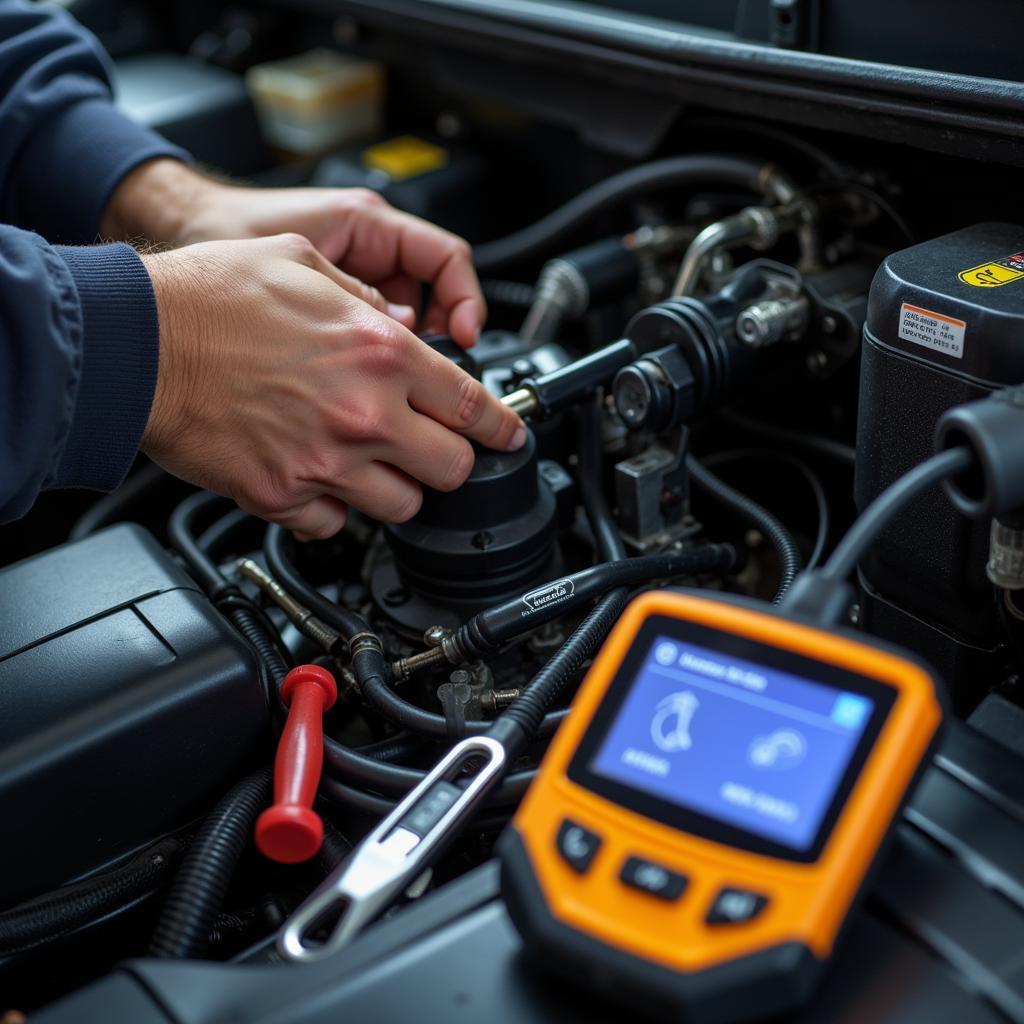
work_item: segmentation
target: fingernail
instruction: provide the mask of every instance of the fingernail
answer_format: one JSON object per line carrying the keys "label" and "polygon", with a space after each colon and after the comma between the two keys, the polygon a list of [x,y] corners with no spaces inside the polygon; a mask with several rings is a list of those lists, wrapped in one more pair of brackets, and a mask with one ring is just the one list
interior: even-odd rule
{"label": "fingernail", "polygon": [[393,318],[400,321],[409,321],[414,318],[415,314],[413,307],[407,305],[388,303],[387,307],[389,315]]}
{"label": "fingernail", "polygon": [[526,443],[526,429],[524,425],[520,425],[513,436],[507,447],[507,451],[515,451],[521,448]]}

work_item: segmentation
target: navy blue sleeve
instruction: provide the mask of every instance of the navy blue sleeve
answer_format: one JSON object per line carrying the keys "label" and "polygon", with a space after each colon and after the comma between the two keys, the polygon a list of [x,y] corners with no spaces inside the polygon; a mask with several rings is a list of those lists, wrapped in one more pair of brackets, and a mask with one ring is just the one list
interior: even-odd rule
{"label": "navy blue sleeve", "polygon": [[52,246],[36,234],[0,224],[0,523],[24,515],[42,489],[77,486],[108,490],[117,487],[132,464],[146,426],[156,384],[159,336],[157,313],[151,281],[139,255],[126,244],[79,247]]}
{"label": "navy blue sleeve", "polygon": [[0,0],[0,221],[36,231],[52,241],[76,244],[95,241],[105,207],[116,186],[130,170],[152,157],[167,156],[188,160],[188,154],[122,115],[112,105],[109,60],[96,39],[61,9],[25,0]]}

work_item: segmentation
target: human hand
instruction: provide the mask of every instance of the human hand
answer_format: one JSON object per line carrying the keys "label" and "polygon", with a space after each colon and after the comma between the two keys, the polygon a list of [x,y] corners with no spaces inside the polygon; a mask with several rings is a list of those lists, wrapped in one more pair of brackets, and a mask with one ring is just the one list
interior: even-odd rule
{"label": "human hand", "polygon": [[396,523],[414,516],[421,504],[419,481],[438,490],[453,490],[467,478],[475,458],[468,437],[497,450],[515,450],[526,441],[523,423],[478,382],[385,314],[387,302],[378,292],[338,270],[302,235],[287,234],[254,240],[204,243],[143,257],[154,284],[160,323],[160,361],[155,399],[143,441],[144,451],[175,475],[233,498],[243,509],[291,529],[304,539],[330,537],[343,526],[349,503],[377,519]]}
{"label": "human hand", "polygon": [[[404,325],[452,336],[463,348],[473,345],[486,318],[486,308],[472,262],[471,248],[464,240],[430,223],[392,208],[380,195],[365,189],[261,189],[231,186],[212,180],[173,159],[158,159],[144,164],[128,175],[111,199],[101,231],[109,238],[139,237],[176,246],[211,240],[253,238],[291,232],[307,237],[326,259],[350,274],[377,287],[390,303],[416,311],[401,314]],[[420,284],[432,287],[427,310],[420,315]]]}

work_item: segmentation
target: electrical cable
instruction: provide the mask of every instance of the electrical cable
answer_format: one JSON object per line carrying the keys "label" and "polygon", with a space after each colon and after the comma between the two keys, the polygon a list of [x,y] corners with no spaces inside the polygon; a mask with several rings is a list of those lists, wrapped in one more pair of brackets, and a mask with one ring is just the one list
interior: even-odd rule
{"label": "electrical cable", "polygon": [[267,768],[254,773],[233,787],[207,816],[186,855],[163,908],[150,945],[150,955],[168,958],[199,958],[208,947],[212,930],[238,863],[250,840],[257,816],[270,802],[272,790],[272,772]]}
{"label": "electrical cable", "polygon": [[895,225],[908,245],[914,245],[917,240],[917,234],[903,215],[878,191],[863,183],[854,179],[824,181],[813,184],[803,191],[808,196],[830,193],[852,192],[866,198]]}
{"label": "electrical cable", "polygon": [[703,466],[713,469],[717,465],[745,459],[771,459],[789,466],[795,470],[806,482],[813,495],[817,513],[815,542],[804,568],[810,570],[817,566],[823,556],[829,533],[830,519],[827,497],[820,479],[806,463],[790,454],[769,449],[747,448],[749,449],[733,449],[715,453],[702,459]]}
{"label": "electrical cable", "polygon": [[851,575],[869,546],[899,512],[911,501],[923,492],[942,481],[965,472],[973,465],[973,455],[968,447],[955,447],[935,454],[906,473],[878,495],[862,513],[836,547],[818,574],[821,579],[844,581]]}
{"label": "electrical cable", "polygon": [[128,477],[117,489],[94,502],[74,523],[69,533],[68,539],[75,542],[124,517],[126,509],[169,477],[165,470],[156,463],[148,463]]}
{"label": "electrical cable", "polygon": [[780,566],[780,580],[772,603],[779,603],[789,589],[801,568],[800,554],[795,542],[785,526],[768,510],[721,480],[689,454],[686,458],[686,465],[692,480],[714,499],[757,528],[763,533],[778,555]]}
{"label": "electrical cable", "polygon": [[774,188],[778,179],[770,173],[771,167],[765,161],[737,155],[699,154],[667,158],[627,169],[591,186],[535,223],[508,236],[477,246],[473,253],[478,273],[489,276],[511,264],[542,254],[586,222],[636,196],[663,189],[680,189],[705,184],[734,186],[753,193],[763,193],[766,188]]}
{"label": "electrical cable", "polygon": [[183,837],[168,837],[148,847],[115,869],[34,898],[0,913],[0,957],[6,958],[53,941],[127,908],[161,890],[189,844]]}
{"label": "electrical cable", "polygon": [[856,461],[856,451],[853,447],[830,438],[807,434],[797,430],[752,418],[734,410],[722,410],[717,414],[721,419],[731,426],[756,434],[762,439],[776,440],[783,444],[798,448],[843,464],[853,468]]}

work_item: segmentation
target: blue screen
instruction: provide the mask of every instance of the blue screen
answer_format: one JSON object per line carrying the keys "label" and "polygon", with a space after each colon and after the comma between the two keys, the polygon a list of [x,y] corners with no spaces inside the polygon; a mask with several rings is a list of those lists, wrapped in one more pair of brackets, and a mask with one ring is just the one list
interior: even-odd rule
{"label": "blue screen", "polygon": [[610,727],[590,767],[597,774],[803,853],[811,846],[875,709],[870,698],[665,636],[656,637],[632,686]]}

